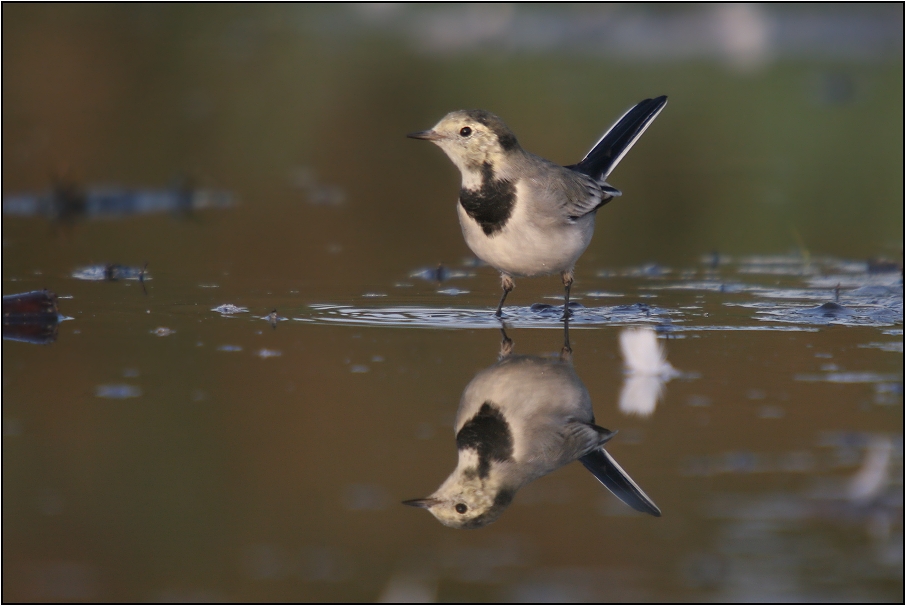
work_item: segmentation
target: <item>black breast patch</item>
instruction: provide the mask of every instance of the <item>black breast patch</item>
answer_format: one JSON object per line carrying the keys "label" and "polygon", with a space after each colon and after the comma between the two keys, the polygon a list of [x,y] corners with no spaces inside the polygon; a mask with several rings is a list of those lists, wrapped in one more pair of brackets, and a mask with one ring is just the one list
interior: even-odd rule
{"label": "black breast patch", "polygon": [[489,162],[485,162],[482,166],[482,183],[480,189],[474,190],[462,188],[460,194],[460,203],[468,215],[478,222],[487,236],[492,236],[502,230],[511,215],[515,201],[515,184],[509,181],[495,179],[493,169]]}
{"label": "black breast patch", "polygon": [[488,401],[483,404],[479,411],[461,428],[456,437],[457,448],[461,450],[466,448],[476,450],[479,458],[478,470],[478,477],[485,478],[489,475],[491,461],[503,462],[512,458],[513,450],[513,437],[508,423],[501,412],[492,402]]}

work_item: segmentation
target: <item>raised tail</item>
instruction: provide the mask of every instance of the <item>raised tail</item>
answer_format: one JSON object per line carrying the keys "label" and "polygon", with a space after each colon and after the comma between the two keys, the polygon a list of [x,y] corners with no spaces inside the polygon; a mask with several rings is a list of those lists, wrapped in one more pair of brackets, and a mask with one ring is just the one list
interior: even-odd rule
{"label": "raised tail", "polygon": [[585,174],[600,182],[604,181],[657,116],[667,103],[667,96],[660,96],[653,99],[645,99],[637,104],[620,117],[592,148],[581,162],[568,168]]}
{"label": "raised tail", "polygon": [[650,514],[657,517],[661,517],[661,511],[655,504],[603,448],[598,448],[578,459],[582,464],[609,490],[623,502],[639,512]]}

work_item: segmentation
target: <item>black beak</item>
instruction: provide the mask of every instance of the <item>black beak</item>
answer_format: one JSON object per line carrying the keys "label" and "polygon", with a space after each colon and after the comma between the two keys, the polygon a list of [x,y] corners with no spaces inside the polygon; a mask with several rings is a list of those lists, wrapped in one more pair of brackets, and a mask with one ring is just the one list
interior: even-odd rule
{"label": "black beak", "polygon": [[406,136],[409,138],[432,141],[442,140],[444,136],[432,130],[426,130],[407,134]]}
{"label": "black beak", "polygon": [[408,500],[401,503],[405,505],[427,509],[439,502],[437,499],[432,498],[428,497],[429,498],[416,499]]}

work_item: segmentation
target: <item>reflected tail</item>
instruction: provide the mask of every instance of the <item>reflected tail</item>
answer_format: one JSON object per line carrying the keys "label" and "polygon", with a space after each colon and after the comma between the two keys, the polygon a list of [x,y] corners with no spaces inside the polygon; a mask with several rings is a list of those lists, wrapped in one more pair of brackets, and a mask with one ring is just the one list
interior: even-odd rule
{"label": "reflected tail", "polygon": [[603,448],[597,448],[578,460],[609,490],[623,502],[639,512],[646,513],[658,517],[662,514],[658,507]]}

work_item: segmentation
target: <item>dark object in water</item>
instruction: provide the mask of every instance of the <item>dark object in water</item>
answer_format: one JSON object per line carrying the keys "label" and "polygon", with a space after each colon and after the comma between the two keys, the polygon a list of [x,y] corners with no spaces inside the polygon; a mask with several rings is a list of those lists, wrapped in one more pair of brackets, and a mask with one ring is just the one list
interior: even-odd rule
{"label": "dark object in water", "polygon": [[855,313],[851,310],[834,302],[827,302],[817,307],[806,309],[802,312],[811,315],[816,315],[833,318],[850,316]]}
{"label": "dark object in water", "polygon": [[435,268],[426,268],[417,270],[410,274],[410,277],[423,279],[427,281],[441,283],[451,279],[471,277],[473,274],[466,272],[450,269],[441,263]]}
{"label": "dark object in water", "polygon": [[39,290],[25,293],[3,296],[3,318],[2,335],[3,339],[13,340],[39,344],[46,344],[54,342],[57,337],[58,325],[60,319],[56,303],[56,295],[49,290]]}
{"label": "dark object in water", "polygon": [[420,278],[429,281],[441,283],[447,280],[451,277],[451,271],[442,264],[444,263],[439,263],[436,268],[430,268],[422,269],[414,272],[409,276]]}
{"label": "dark object in water", "polygon": [[127,266],[119,264],[103,264],[88,266],[75,270],[70,276],[76,279],[91,281],[107,281],[136,280],[144,284],[143,282],[152,278],[147,271],[148,262],[146,262],[143,267],[131,266]]}
{"label": "dark object in water", "polygon": [[132,190],[115,188],[96,188],[82,189],[71,183],[65,182],[56,182],[50,190],[42,193],[3,195],[2,210],[4,216],[29,216],[42,215],[61,223],[71,223],[80,218],[116,218],[135,215],[169,212],[179,215],[187,215],[194,211],[209,208],[226,208],[235,204],[234,196],[230,192],[195,188],[185,181],[181,181],[168,188],[159,190],[147,189]]}
{"label": "dark object in water", "polygon": [[[124,279],[128,277],[131,278],[134,273],[134,269],[117,264],[109,264],[104,267],[104,281],[116,281],[123,277]],[[139,272],[139,279],[143,280],[144,269]]]}
{"label": "dark object in water", "polygon": [[[278,323],[289,319],[280,315],[275,307],[270,313],[259,318],[268,322],[274,330],[276,328]],[[249,311],[244,308],[237,308],[234,306],[230,306],[224,305],[214,310],[224,315],[246,311]],[[226,310],[227,307],[234,307],[235,311]],[[280,355],[278,353],[273,355]],[[267,351],[266,349],[261,351]]]}
{"label": "dark object in water", "polygon": [[869,274],[903,272],[903,265],[900,263],[881,258],[876,258],[867,260],[867,269]]}
{"label": "dark object in water", "polygon": [[433,273],[432,278],[438,282],[442,282],[450,278],[450,272],[441,262],[437,267]]}

